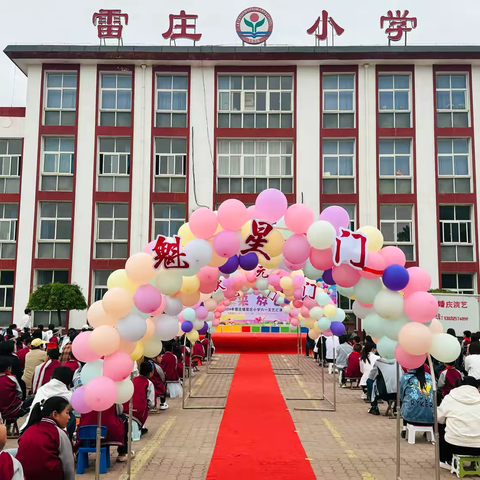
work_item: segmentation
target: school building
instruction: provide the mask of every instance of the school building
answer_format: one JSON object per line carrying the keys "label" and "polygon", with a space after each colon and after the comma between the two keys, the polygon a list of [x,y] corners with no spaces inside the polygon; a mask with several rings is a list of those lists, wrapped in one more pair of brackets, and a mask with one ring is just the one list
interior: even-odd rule
{"label": "school building", "polygon": [[[140,250],[159,233],[171,236],[198,206],[213,208],[228,198],[238,198],[249,206],[264,188],[278,188],[285,193],[290,203],[303,202],[317,212],[329,205],[341,205],[350,212],[353,229],[365,224],[379,227],[387,244],[403,248],[410,266],[417,265],[429,271],[434,286],[465,293],[478,293],[478,196],[475,139],[480,137],[480,47],[449,46],[363,47],[286,47],[32,46],[11,45],[4,52],[28,78],[26,108],[0,108],[0,326],[19,321],[34,287],[51,281],[79,283],[89,303],[102,297],[110,271],[124,267],[126,257]],[[85,324],[85,312],[73,312],[64,320],[74,328]],[[35,323],[49,323],[49,312],[36,312]]]}

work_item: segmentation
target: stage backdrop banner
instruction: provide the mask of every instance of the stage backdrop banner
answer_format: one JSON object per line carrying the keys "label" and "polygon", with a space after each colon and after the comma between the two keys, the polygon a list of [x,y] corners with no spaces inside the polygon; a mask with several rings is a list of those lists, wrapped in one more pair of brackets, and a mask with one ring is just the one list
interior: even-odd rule
{"label": "stage backdrop banner", "polygon": [[455,329],[457,336],[462,336],[464,330],[469,330],[476,333],[480,328],[480,318],[479,311],[480,305],[478,296],[474,295],[448,294],[433,294],[438,301],[439,309],[436,317],[443,326],[445,333],[449,327]]}
{"label": "stage backdrop banner", "polygon": [[287,322],[288,315],[283,312],[282,307],[275,304],[275,300],[278,294],[272,292],[268,297],[261,295],[249,294],[237,298],[226,309],[222,314],[221,321],[227,323],[250,324],[274,324]]}

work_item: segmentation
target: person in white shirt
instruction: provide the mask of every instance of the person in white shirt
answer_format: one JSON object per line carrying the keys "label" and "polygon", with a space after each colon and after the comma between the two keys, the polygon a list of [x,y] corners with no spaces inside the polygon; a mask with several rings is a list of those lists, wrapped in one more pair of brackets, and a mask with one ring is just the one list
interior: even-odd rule
{"label": "person in white shirt", "polygon": [[32,327],[32,310],[31,310],[27,308],[27,309],[24,310],[24,315],[21,320],[21,321],[18,326],[18,327],[23,334],[24,329],[27,328],[31,329]]}
{"label": "person in white shirt", "polygon": [[48,330],[41,336],[44,336],[43,340],[44,340],[48,343],[54,334],[55,325],[53,324],[49,324],[48,326]]}
{"label": "person in white shirt", "polygon": [[471,376],[480,381],[480,343],[476,342],[472,342],[469,346],[469,355],[465,359],[465,370],[467,371],[467,375]]}
{"label": "person in white shirt", "polygon": [[335,358],[335,352],[338,346],[340,345],[338,337],[333,335],[331,336],[326,337],[326,362],[328,362],[329,366],[328,373],[331,374],[333,373],[334,362]]}
{"label": "person in white shirt", "polygon": [[359,384],[363,390],[362,399],[367,400],[367,380],[369,377],[370,372],[379,356],[375,354],[376,350],[376,345],[372,342],[366,342],[361,354],[360,365],[360,371],[362,372],[362,376]]}

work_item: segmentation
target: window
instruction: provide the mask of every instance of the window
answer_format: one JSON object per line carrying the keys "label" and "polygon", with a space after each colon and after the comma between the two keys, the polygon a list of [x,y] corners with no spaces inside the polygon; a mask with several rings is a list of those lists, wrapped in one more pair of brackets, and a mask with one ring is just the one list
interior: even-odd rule
{"label": "window", "polygon": [[220,75],[218,79],[218,128],[293,128],[293,104],[292,100],[293,86],[293,76],[289,75],[235,76]]}
{"label": "window", "polygon": [[336,74],[332,75],[328,74],[323,76],[323,128],[354,128],[355,124],[354,114],[355,110],[354,97],[354,90],[355,74]]}
{"label": "window", "polygon": [[106,292],[108,291],[107,282],[108,279],[113,270],[95,270],[93,273],[93,292],[94,302],[101,300]]}
{"label": "window", "polygon": [[414,261],[414,244],[413,221],[413,205],[380,205],[380,230],[384,237],[384,244],[396,246],[404,252],[407,261]]}
{"label": "window", "polygon": [[128,204],[99,203],[97,206],[96,246],[96,258],[127,258],[128,224]]}
{"label": "window", "polygon": [[293,143],[289,141],[271,141],[261,140],[257,141],[237,140],[220,140],[218,144],[217,185],[217,193],[259,193],[268,188],[275,188],[280,190],[284,193],[293,193]]}
{"label": "window", "polygon": [[378,78],[378,91],[379,99],[378,103],[379,113],[379,127],[384,128],[407,128],[411,127],[410,101],[410,75],[406,74],[394,74],[387,75],[381,74]]}
{"label": "window", "polygon": [[155,138],[155,169],[154,192],[186,193],[186,165],[187,161],[186,148],[186,138],[162,138]]}
{"label": "window", "polygon": [[469,142],[468,139],[438,139],[437,145],[438,157],[438,171],[439,193],[471,193],[470,164]]}
{"label": "window", "polygon": [[19,193],[22,145],[22,141],[19,139],[12,139],[8,140],[4,139],[0,139],[0,193]]}
{"label": "window", "polygon": [[18,213],[18,204],[0,204],[0,259],[14,259],[16,252],[17,229]]}
{"label": "window", "polygon": [[12,322],[13,289],[14,281],[14,271],[0,271],[0,326],[9,326]]}
{"label": "window", "polygon": [[447,289],[459,294],[475,294],[474,281],[474,274],[441,273],[441,289]]}
{"label": "window", "polygon": [[66,284],[69,280],[68,278],[69,274],[68,270],[37,270],[37,283],[36,281],[37,286],[52,283],[62,283]]}
{"label": "window", "polygon": [[[355,231],[356,229],[356,205],[354,204],[335,204],[345,209],[349,215],[350,221],[350,225],[349,227],[351,231]],[[326,208],[330,206],[334,206],[333,204],[329,205],[330,204],[326,204],[322,205],[322,211],[326,209]]]}
{"label": "window", "polygon": [[179,203],[175,204],[153,204],[153,223],[154,239],[159,235],[170,237],[177,234],[178,230],[185,222],[185,204]]}
{"label": "window", "polygon": [[[69,274],[68,270],[36,270],[36,287],[51,283],[68,283],[69,279]],[[39,325],[41,324],[45,326],[51,323],[59,327],[58,316],[57,311],[34,311],[34,325]],[[65,326],[66,322],[66,311],[60,311],[61,322],[61,326]]]}
{"label": "window", "polygon": [[436,93],[437,127],[469,127],[469,108],[467,90],[467,74],[436,74]]}
{"label": "window", "polygon": [[322,148],[323,165],[322,186],[322,190],[324,194],[355,193],[354,152],[354,140],[324,140]]}
{"label": "window", "polygon": [[69,258],[70,254],[71,216],[72,210],[72,206],[71,202],[56,203],[48,202],[40,202],[40,219],[37,258],[52,258],[62,259]]}
{"label": "window", "polygon": [[380,194],[389,194],[400,193],[398,194],[412,193],[411,143],[410,139],[400,139],[396,140],[380,140],[379,147]]}
{"label": "window", "polygon": [[441,261],[451,262],[468,261],[474,261],[473,244],[473,240],[472,233],[473,229],[472,220],[472,207],[467,205],[444,205],[439,207],[440,229],[441,257]]}
{"label": "window", "polygon": [[185,75],[157,75],[156,80],[157,95],[156,98],[156,127],[174,127],[187,128],[187,105],[188,77]]}
{"label": "window", "polygon": [[73,185],[74,146],[74,137],[44,137],[43,142],[43,161],[41,175],[41,190],[48,191],[73,191]]}
{"label": "window", "polygon": [[129,192],[130,158],[130,138],[121,138],[107,137],[99,139],[99,157],[98,180],[98,191],[108,191]]}
{"label": "window", "polygon": [[77,73],[52,73],[46,73],[46,102],[44,122],[45,125],[67,126],[71,126],[75,125],[76,96],[77,94]]}
{"label": "window", "polygon": [[100,120],[100,126],[131,126],[132,90],[132,78],[131,74],[121,74],[103,73],[101,76],[101,97]]}

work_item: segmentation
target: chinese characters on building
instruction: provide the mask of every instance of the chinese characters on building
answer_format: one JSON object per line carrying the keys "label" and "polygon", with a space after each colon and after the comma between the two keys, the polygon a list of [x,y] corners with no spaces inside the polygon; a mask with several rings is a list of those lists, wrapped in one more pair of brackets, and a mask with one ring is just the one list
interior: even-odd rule
{"label": "chinese characters on building", "polygon": [[128,25],[128,14],[122,12],[118,9],[113,10],[101,9],[99,11],[93,14],[92,22],[94,26],[97,26],[98,38],[105,44],[105,39],[117,39],[119,45],[124,43],[123,42],[122,38],[123,24]]}
{"label": "chinese characters on building", "polygon": [[[380,20],[380,25],[383,30],[385,23],[388,23],[388,27],[386,28],[385,32],[388,36],[389,41],[400,41],[405,33],[409,32],[417,27],[417,17],[409,17],[409,11],[405,10],[402,15],[401,10],[397,10],[394,16],[393,11],[389,10],[386,16],[382,16]],[[405,36],[405,43],[406,41],[406,34]]]}
{"label": "chinese characters on building", "polygon": [[316,43],[317,47],[321,41],[327,40],[327,47],[328,45],[328,24],[330,24],[332,28],[332,45],[334,45],[334,35],[340,36],[344,33],[344,29],[337,24],[333,18],[329,16],[327,11],[323,10],[322,13],[322,17],[318,17],[314,24],[307,30],[307,34],[311,35],[315,33]]}
{"label": "chinese characters on building", "polygon": [[169,28],[166,32],[162,34],[163,38],[170,39],[170,44],[175,43],[176,40],[182,38],[192,40],[194,43],[202,38],[202,33],[196,33],[196,21],[199,15],[193,14],[187,14],[182,9],[178,15],[169,14]]}

